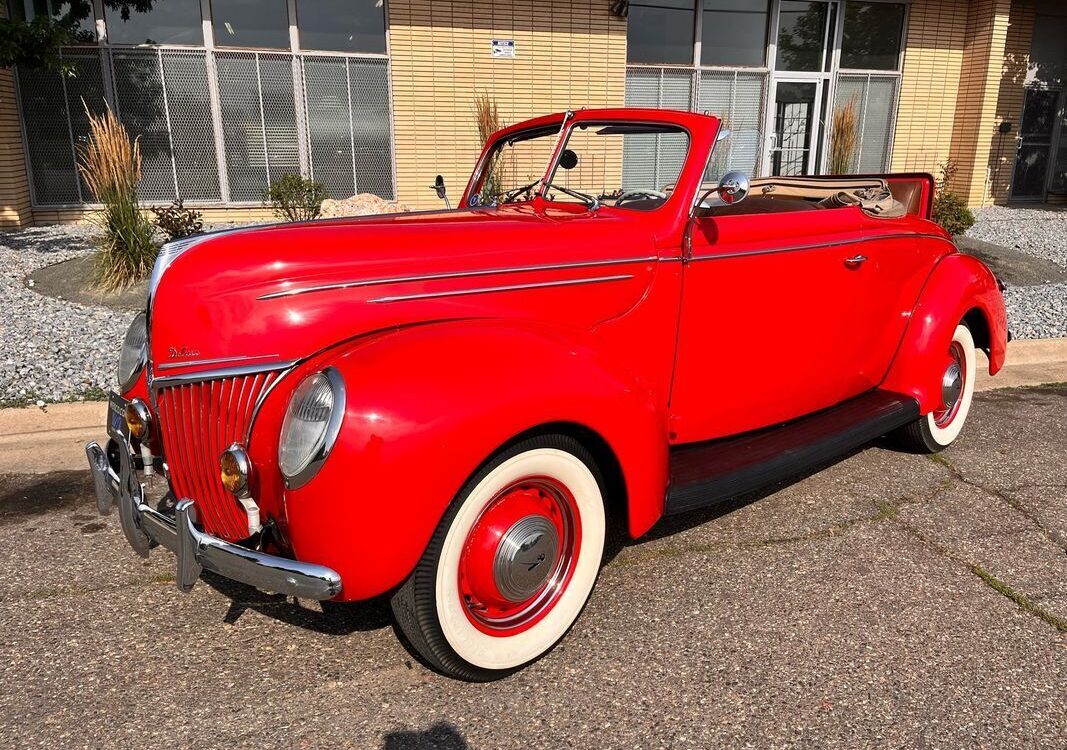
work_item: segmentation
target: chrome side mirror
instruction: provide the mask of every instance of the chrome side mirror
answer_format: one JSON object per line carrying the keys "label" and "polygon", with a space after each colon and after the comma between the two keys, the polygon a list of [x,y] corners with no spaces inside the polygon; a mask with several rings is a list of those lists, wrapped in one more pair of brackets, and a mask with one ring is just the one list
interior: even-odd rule
{"label": "chrome side mirror", "polygon": [[741,171],[732,171],[725,174],[721,179],[717,191],[721,199],[725,204],[730,205],[740,202],[745,199],[750,191],[750,183],[748,175]]}

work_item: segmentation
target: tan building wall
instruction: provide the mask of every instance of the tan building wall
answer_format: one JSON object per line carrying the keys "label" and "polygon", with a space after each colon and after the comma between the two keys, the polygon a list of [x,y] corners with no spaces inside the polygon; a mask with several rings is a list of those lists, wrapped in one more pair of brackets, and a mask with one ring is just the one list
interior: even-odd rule
{"label": "tan building wall", "polygon": [[[11,71],[0,69],[0,229],[18,228],[30,225],[32,221],[29,184],[16,99],[14,77]],[[6,18],[8,13],[6,3],[0,1],[0,18]]]}
{"label": "tan building wall", "polygon": [[[622,106],[625,98],[626,45],[626,21],[610,14],[608,0],[496,0],[477,2],[435,2],[431,0],[392,0],[388,5],[398,200],[416,208],[438,208],[444,206],[429,187],[438,173],[444,175],[452,200],[460,196],[481,148],[474,111],[474,94],[486,92],[497,101],[505,125],[542,114],[583,107]],[[491,58],[491,39],[515,39],[515,59]]]}
{"label": "tan building wall", "polygon": [[[1023,89],[1034,19],[1033,0],[915,0],[910,7],[900,100],[891,165],[893,171],[926,171],[938,175],[941,165],[951,161],[957,170],[951,187],[972,206],[1007,201],[1015,143],[1022,107]],[[996,130],[1003,119],[1013,122],[1013,132],[1002,139]]]}

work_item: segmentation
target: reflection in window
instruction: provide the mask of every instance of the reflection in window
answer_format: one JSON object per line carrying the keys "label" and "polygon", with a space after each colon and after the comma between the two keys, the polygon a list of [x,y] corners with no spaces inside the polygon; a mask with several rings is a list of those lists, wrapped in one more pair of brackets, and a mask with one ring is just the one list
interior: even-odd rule
{"label": "reflection in window", "polygon": [[212,0],[213,25],[216,45],[238,47],[289,48],[288,16],[286,0]]}
{"label": "reflection in window", "polygon": [[203,36],[199,0],[157,0],[150,10],[142,13],[129,8],[128,17],[124,20],[122,10],[105,4],[105,15],[109,42],[120,44],[162,44],[203,45]]}
{"label": "reflection in window", "polygon": [[96,42],[94,17],[91,0],[72,0],[65,2],[58,0],[11,0],[9,7],[11,18],[17,21],[30,21],[38,17],[48,17],[70,24],[75,42],[83,44]]}
{"label": "reflection in window", "polygon": [[896,70],[899,65],[905,10],[905,5],[876,2],[856,2],[851,1],[846,4],[841,52],[841,67],[865,70]]}
{"label": "reflection in window", "polygon": [[800,2],[793,0],[783,0],[781,6],[777,44],[777,66],[779,70],[796,71],[823,71],[825,45],[827,33],[827,4],[822,2]]}
{"label": "reflection in window", "polygon": [[671,64],[692,64],[694,54],[695,0],[646,0],[641,2],[630,2],[627,26],[627,59],[632,63]]}
{"label": "reflection in window", "polygon": [[384,0],[298,0],[297,13],[301,48],[307,50],[321,50],[343,52],[356,52],[384,54],[386,50],[385,33]]}
{"label": "reflection in window", "polygon": [[746,66],[759,67],[764,65],[769,11],[769,0],[761,3],[750,0],[705,0],[701,34],[701,64],[711,66]]}

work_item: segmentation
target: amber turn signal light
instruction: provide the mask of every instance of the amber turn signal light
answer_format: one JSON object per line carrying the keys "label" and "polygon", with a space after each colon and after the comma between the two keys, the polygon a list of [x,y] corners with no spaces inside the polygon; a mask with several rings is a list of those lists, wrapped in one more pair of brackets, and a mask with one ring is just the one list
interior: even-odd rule
{"label": "amber turn signal light", "polygon": [[144,402],[138,399],[135,399],[127,404],[124,413],[125,422],[130,435],[140,441],[145,442],[150,438],[151,416],[150,412]]}
{"label": "amber turn signal light", "polygon": [[248,494],[248,480],[251,470],[251,465],[248,457],[242,446],[234,444],[220,455],[220,480],[226,490],[239,497]]}

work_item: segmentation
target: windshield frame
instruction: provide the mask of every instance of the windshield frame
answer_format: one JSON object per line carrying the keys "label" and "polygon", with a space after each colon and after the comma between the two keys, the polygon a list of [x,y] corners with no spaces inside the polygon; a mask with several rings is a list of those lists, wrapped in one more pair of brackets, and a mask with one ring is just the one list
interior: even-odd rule
{"label": "windshield frame", "polygon": [[[527,126],[517,130],[514,126],[500,131],[486,144],[462,195],[461,202],[457,208],[491,208],[492,204],[469,203],[473,195],[479,195],[488,165],[499,149],[512,142],[556,134],[560,136],[544,173],[539,180],[540,185],[532,201],[514,201],[504,205],[520,205],[538,200],[547,202],[543,195],[545,182],[554,176],[560,158],[573,128],[580,125],[596,124],[602,127],[607,126],[641,125],[653,127],[666,127],[687,136],[687,150],[681,173],[676,181],[680,181],[693,157],[695,146],[698,140],[689,123],[670,117],[661,117],[658,110],[634,110],[633,116],[605,116],[605,112],[579,110],[575,112],[568,111],[517,124]],[[663,204],[645,213],[657,213],[676,202],[678,189],[670,191]],[[664,110],[665,114],[698,117],[693,113],[683,113]],[[712,157],[709,151],[708,160]]]}
{"label": "windshield frame", "polygon": [[[549,167],[541,181],[537,197],[548,202],[553,202],[546,196],[559,169],[559,163],[575,129],[635,126],[641,126],[668,133],[686,135],[686,149],[679,172],[674,181],[676,187],[690,159],[694,141],[691,131],[682,124],[657,120],[637,118],[616,119],[612,118],[602,119],[582,119],[564,123],[564,133],[554,153]],[[612,208],[648,213],[660,211],[673,199],[677,190],[672,189],[660,205],[648,210],[611,205]],[[603,205],[597,196],[593,196],[597,201],[590,208],[594,210]]]}

